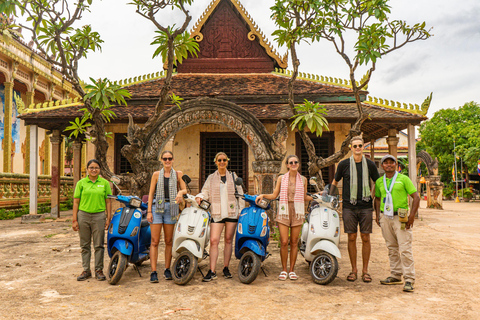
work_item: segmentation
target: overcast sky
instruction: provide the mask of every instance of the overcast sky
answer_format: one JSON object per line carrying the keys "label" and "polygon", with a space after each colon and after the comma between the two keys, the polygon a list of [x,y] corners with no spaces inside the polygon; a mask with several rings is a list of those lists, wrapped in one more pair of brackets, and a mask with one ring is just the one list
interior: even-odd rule
{"label": "overcast sky", "polygon": [[[420,105],[429,94],[433,91],[433,100],[427,116],[431,117],[435,111],[444,108],[456,108],[470,101],[480,102],[480,90],[477,82],[480,75],[480,1],[476,0],[453,1],[449,0],[391,0],[392,18],[405,20],[411,25],[425,20],[428,26],[433,27],[433,38],[409,44],[379,61],[369,86],[370,95],[381,98]],[[102,52],[90,54],[87,60],[80,65],[80,76],[84,79],[106,77],[112,80],[118,80],[163,70],[160,58],[151,59],[155,47],[149,45],[153,38],[155,29],[152,23],[134,12],[136,7],[127,4],[126,0],[95,0],[91,13],[85,14],[80,24],[91,24],[94,30],[98,31],[105,42],[102,46]],[[309,45],[302,45],[299,50],[300,71],[346,79],[348,78],[348,69],[328,41]],[[259,27],[273,43],[274,37],[270,34],[276,29],[270,18],[270,6],[274,5],[274,0],[240,0]],[[195,5],[189,9],[193,18],[188,30],[190,31],[211,0],[195,0]],[[165,24],[182,23],[183,16],[173,14],[171,10],[166,10],[160,18]],[[275,46],[283,55],[287,49]],[[359,73],[357,79],[361,78],[363,74]]]}

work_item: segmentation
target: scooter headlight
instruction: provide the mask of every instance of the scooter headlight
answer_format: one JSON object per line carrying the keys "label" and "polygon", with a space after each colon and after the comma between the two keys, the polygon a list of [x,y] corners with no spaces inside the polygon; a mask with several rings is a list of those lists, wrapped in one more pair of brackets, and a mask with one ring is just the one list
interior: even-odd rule
{"label": "scooter headlight", "polygon": [[201,208],[206,211],[208,211],[208,210],[210,207],[210,203],[208,201],[204,200],[202,200],[199,206]]}
{"label": "scooter headlight", "polygon": [[133,237],[137,235],[138,231],[138,226],[134,228],[130,235],[130,237]]}
{"label": "scooter headlight", "polygon": [[141,200],[137,198],[131,198],[129,202],[129,205],[133,207],[138,208],[141,206]]}
{"label": "scooter headlight", "polygon": [[239,234],[243,234],[243,228],[241,223],[239,223],[238,226],[238,232]]}
{"label": "scooter headlight", "polygon": [[269,201],[265,199],[261,199],[263,200],[259,201],[257,205],[261,208],[267,210],[265,209],[269,209],[268,208],[270,201]]}
{"label": "scooter headlight", "polygon": [[260,237],[264,237],[265,236],[267,231],[267,227],[263,227],[262,231],[260,235]]}

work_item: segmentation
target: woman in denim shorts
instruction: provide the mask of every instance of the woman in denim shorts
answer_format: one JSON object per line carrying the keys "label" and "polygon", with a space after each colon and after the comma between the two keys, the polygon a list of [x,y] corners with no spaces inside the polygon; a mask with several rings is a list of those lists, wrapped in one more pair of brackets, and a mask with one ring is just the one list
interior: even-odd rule
{"label": "woman in denim shorts", "polygon": [[173,153],[170,151],[164,151],[161,155],[161,159],[163,167],[160,171],[156,171],[152,176],[149,195],[147,217],[150,224],[151,234],[150,259],[152,271],[150,281],[154,283],[158,282],[157,266],[158,252],[158,246],[160,239],[162,227],[163,227],[165,242],[165,268],[164,275],[166,280],[172,280],[172,275],[169,267],[172,259],[172,250],[174,227],[179,211],[179,203],[183,202],[183,195],[187,193],[185,182],[181,178],[184,174],[180,171],[175,171],[172,166],[173,164]]}

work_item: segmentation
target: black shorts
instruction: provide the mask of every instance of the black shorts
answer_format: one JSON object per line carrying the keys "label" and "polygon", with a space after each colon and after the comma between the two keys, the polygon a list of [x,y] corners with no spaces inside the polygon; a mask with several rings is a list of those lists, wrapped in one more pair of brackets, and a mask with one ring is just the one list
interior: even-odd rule
{"label": "black shorts", "polygon": [[232,218],[225,218],[217,222],[214,221],[213,218],[211,218],[210,223],[221,223],[230,222],[237,223],[238,221],[238,219]]}
{"label": "black shorts", "polygon": [[360,225],[360,232],[365,234],[372,233],[373,223],[373,209],[369,208],[363,209],[359,208],[353,209],[347,208],[343,208],[343,216],[342,216],[344,224],[344,233],[357,233],[357,226]]}

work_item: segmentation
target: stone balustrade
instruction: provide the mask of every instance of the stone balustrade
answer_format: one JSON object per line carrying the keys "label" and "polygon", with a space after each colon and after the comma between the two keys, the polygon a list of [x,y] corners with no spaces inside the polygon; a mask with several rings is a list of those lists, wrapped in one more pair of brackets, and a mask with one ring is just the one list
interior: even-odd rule
{"label": "stone balustrade", "polygon": [[[30,192],[29,187],[29,174],[4,173],[0,173],[0,208],[17,208],[29,203]],[[38,203],[50,203],[51,197],[51,192],[50,188],[51,180],[51,176],[47,175],[40,175],[38,178],[38,189],[37,191]],[[61,177],[60,184],[60,201],[62,202],[73,196],[73,177]]]}

